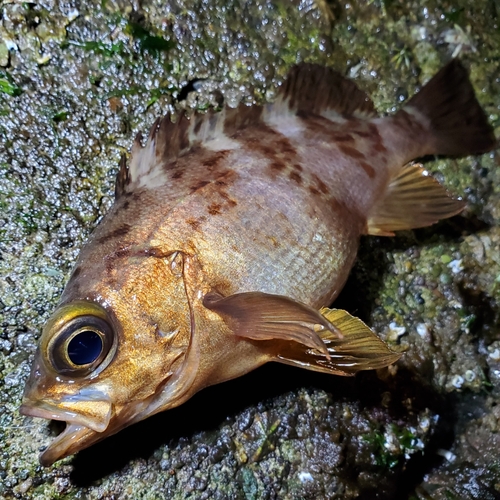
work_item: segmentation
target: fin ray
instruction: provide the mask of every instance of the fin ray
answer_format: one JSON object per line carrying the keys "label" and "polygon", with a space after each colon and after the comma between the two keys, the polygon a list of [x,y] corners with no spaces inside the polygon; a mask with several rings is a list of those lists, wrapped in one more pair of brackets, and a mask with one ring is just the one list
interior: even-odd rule
{"label": "fin ray", "polygon": [[306,305],[284,296],[268,294],[260,292],[246,292],[223,297],[217,293],[211,292],[205,296],[203,304],[223,317],[226,323],[235,335],[254,340],[279,340],[292,341],[321,352],[329,359],[329,354],[320,334],[327,331],[332,338],[341,335],[338,329],[323,315]]}
{"label": "fin ray", "polygon": [[442,186],[431,176],[427,172],[420,163],[402,168],[396,177],[392,179],[386,191],[385,196],[373,209],[367,223],[367,234],[383,236],[393,236],[395,231],[411,229],[429,226],[442,219],[450,217],[461,212],[466,205],[463,201],[452,198]]}
{"label": "fin ray", "polygon": [[279,96],[283,101],[287,101],[290,109],[295,111],[322,115],[326,117],[331,113],[347,117],[355,116],[359,118],[368,118],[376,115],[373,103],[369,97],[353,82],[334,70],[317,64],[303,63],[292,67],[280,90]]}
{"label": "fin ray", "polygon": [[332,336],[329,331],[319,332],[321,337],[327,348],[330,357],[329,359],[321,352],[311,349],[307,349],[299,344],[284,344],[278,352],[276,361],[283,363],[306,368],[310,370],[345,376],[351,376],[359,371],[383,368],[397,361],[401,355],[390,350],[384,342],[362,321],[343,310],[323,308],[320,313],[342,333],[342,337]]}
{"label": "fin ray", "polygon": [[468,72],[458,60],[454,59],[440,70],[421,90],[410,99],[396,116],[406,113],[425,120],[428,130],[429,142],[427,151],[421,154],[430,154],[460,156],[483,153],[491,150],[497,145],[492,126],[488,122],[486,115],[476,98],[474,90],[468,76]]}
{"label": "fin ray", "polygon": [[197,146],[204,145],[215,151],[224,144],[223,149],[230,149],[229,144],[234,148],[238,147],[237,141],[232,141],[232,137],[244,128],[258,126],[262,123],[264,116],[284,117],[303,112],[321,115],[327,118],[342,116],[346,117],[355,116],[365,118],[375,116],[373,102],[354,83],[332,69],[314,64],[300,64],[291,68],[285,81],[280,90],[276,102],[265,107],[257,105],[247,106],[242,103],[236,108],[224,107],[219,113],[211,110],[205,113],[194,113],[189,119],[185,112],[181,112],[176,121],[172,122],[170,114],[156,120],[149,132],[145,145],[142,147],[142,134],[138,134],[133,144],[128,168],[121,165],[117,179],[116,190],[119,195],[126,191],[132,191],[136,186],[141,185],[141,179],[148,178],[154,182],[146,181],[144,185],[156,185],[164,180],[163,170],[168,169],[168,165]]}

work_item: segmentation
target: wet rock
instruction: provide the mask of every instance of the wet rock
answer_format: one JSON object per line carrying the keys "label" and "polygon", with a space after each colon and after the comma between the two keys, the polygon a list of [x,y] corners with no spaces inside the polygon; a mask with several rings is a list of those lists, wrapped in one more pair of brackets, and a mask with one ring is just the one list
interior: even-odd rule
{"label": "wet rock", "polygon": [[[500,98],[497,62],[500,45],[494,2],[457,0],[452,7],[439,2],[278,2],[175,1],[130,3],[111,0],[100,4],[80,2],[8,3],[0,6],[0,207],[0,497],[11,498],[184,498],[329,498],[333,499],[466,498],[494,499],[499,495],[498,443],[500,378],[499,300],[500,250],[500,163],[495,153],[473,158],[426,161],[426,167],[453,192],[469,198],[465,213],[431,228],[399,234],[395,239],[363,238],[358,263],[337,305],[361,316],[404,355],[395,369],[350,380],[306,373],[283,366],[266,367],[244,378],[203,392],[180,408],[148,420],[46,470],[37,465],[37,454],[56,432],[43,421],[24,418],[17,412],[37,337],[57,300],[83,242],[112,203],[113,182],[121,152],[128,150],[137,131],[145,132],[158,115],[183,108],[203,110],[222,103],[270,101],[291,64],[304,60],[325,63],[352,77],[372,96],[379,111],[390,112],[454,55],[462,57],[498,137],[500,130]],[[192,81],[204,82],[178,103],[180,91]]]}

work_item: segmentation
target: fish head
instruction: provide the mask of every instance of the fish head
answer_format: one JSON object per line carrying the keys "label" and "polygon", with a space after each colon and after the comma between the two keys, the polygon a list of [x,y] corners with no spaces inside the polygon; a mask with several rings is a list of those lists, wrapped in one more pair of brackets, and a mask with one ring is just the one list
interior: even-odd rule
{"label": "fish head", "polygon": [[119,280],[102,280],[98,285],[87,282],[91,289],[84,298],[79,297],[82,283],[69,282],[62,301],[45,326],[25,390],[21,410],[21,414],[66,422],[66,428],[41,455],[40,460],[43,465],[49,465],[167,407],[175,406],[178,399],[186,399],[192,395],[189,391],[196,374],[197,358],[191,345],[191,316],[182,273],[175,265],[181,258],[179,254],[166,258],[141,258],[122,271]]}

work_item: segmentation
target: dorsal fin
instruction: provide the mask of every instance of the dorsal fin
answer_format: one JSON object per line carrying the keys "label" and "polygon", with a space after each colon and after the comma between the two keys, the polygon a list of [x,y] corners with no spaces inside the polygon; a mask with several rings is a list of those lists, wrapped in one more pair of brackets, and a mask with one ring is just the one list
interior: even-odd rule
{"label": "dorsal fin", "polygon": [[129,171],[127,163],[127,159],[125,154],[122,154],[120,160],[119,166],[119,170],[117,174],[115,186],[115,201],[124,193],[129,182]]}
{"label": "dorsal fin", "polygon": [[292,68],[280,90],[279,96],[288,103],[290,109],[300,113],[307,113],[320,114],[327,117],[332,113],[346,117],[353,117],[363,118],[372,117],[376,115],[373,103],[369,97],[353,82],[334,70],[320,65],[303,63]]}
{"label": "dorsal fin", "polygon": [[142,147],[142,135],[138,133],[133,144],[128,170],[123,161],[120,165],[115,191],[118,198],[123,192],[132,190],[138,185],[157,186],[164,180],[163,171],[178,158],[195,147],[204,145],[215,151],[222,149],[236,149],[240,144],[232,138],[245,128],[261,125],[265,115],[281,116],[285,118],[291,114],[320,114],[328,118],[345,117],[369,117],[375,115],[372,101],[352,82],[334,70],[315,64],[300,64],[292,68],[280,90],[276,103],[264,107],[256,105],[248,106],[242,103],[236,108],[225,107],[220,113],[211,110],[204,114],[196,113],[189,118],[184,111],[173,123],[169,114],[156,120],[151,128],[145,145]]}

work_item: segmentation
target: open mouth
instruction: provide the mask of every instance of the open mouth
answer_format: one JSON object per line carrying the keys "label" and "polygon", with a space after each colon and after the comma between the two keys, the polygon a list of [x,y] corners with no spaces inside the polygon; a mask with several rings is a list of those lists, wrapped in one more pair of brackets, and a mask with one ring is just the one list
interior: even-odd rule
{"label": "open mouth", "polygon": [[42,466],[49,466],[61,459],[74,453],[79,449],[81,449],[81,442],[86,440],[96,432],[84,426],[75,424],[67,424],[65,430],[54,439],[44,451],[40,454],[39,459]]}
{"label": "open mouth", "polygon": [[[20,413],[27,416],[63,421],[66,423],[66,427],[48,446],[41,454],[39,458],[41,465],[46,466],[50,466],[55,462],[72,454],[79,450],[88,446],[93,442],[98,441],[101,437],[99,433],[82,424],[74,423],[70,421],[75,415],[67,411],[68,415],[62,415],[49,408],[42,408],[23,404],[20,409]],[[64,419],[64,416],[69,417],[69,420]]]}

